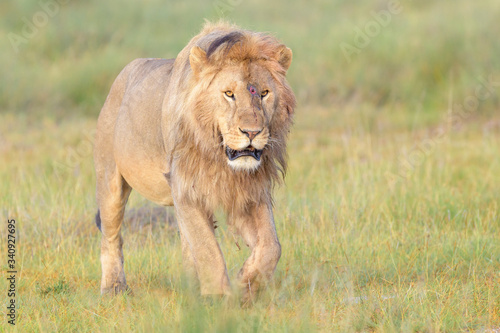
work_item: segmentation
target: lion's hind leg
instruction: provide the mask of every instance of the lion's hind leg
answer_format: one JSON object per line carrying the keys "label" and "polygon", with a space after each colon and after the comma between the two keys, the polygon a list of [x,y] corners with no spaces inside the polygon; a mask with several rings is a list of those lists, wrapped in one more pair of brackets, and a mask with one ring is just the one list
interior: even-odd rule
{"label": "lion's hind leg", "polygon": [[116,168],[111,172],[103,172],[97,174],[97,198],[99,210],[96,216],[96,222],[102,234],[101,245],[101,263],[102,269],[101,294],[116,294],[124,291],[128,289],[126,282],[123,265],[124,261],[122,249],[123,242],[121,234],[121,226],[123,221],[125,206],[131,191],[131,187],[126,182]]}

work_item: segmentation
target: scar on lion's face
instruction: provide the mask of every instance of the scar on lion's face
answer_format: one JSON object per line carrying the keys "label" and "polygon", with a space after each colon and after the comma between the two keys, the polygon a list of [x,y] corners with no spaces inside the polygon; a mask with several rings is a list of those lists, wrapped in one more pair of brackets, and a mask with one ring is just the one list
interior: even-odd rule
{"label": "scar on lion's face", "polygon": [[257,90],[253,85],[249,84],[248,87],[249,92],[253,95],[256,95],[257,91]]}
{"label": "scar on lion's face", "polygon": [[251,93],[252,97],[252,103],[253,107],[257,109],[257,110],[261,110],[261,102],[259,98],[259,94],[257,94],[257,90],[253,84],[248,83],[247,86],[248,91]]}

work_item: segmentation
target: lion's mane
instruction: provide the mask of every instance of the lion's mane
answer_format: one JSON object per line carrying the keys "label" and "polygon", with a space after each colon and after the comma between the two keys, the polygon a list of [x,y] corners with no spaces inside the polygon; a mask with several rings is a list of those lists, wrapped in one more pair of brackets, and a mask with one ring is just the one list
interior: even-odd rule
{"label": "lion's mane", "polygon": [[[285,78],[286,70],[276,61],[272,61],[273,57],[283,49],[284,45],[270,35],[243,30],[223,22],[213,24],[207,23],[200,34],[194,37],[176,58],[171,79],[163,106],[162,118],[164,141],[170,143],[170,147],[165,147],[171,168],[176,181],[171,184],[182,195],[175,200],[184,200],[203,205],[207,209],[212,210],[221,206],[229,212],[238,209],[247,209],[249,205],[272,201],[271,192],[273,185],[280,182],[286,171],[287,163],[286,142],[290,127],[295,106],[295,97]],[[276,110],[269,126],[271,140],[264,150],[260,167],[253,171],[244,172],[233,170],[228,164],[221,142],[221,134],[212,110],[217,107],[214,97],[205,92],[211,80],[221,68],[230,64],[254,60],[270,60],[263,62],[267,69],[278,83]],[[196,45],[206,52],[209,67],[202,80],[197,80],[190,65],[189,57],[191,50]]]}

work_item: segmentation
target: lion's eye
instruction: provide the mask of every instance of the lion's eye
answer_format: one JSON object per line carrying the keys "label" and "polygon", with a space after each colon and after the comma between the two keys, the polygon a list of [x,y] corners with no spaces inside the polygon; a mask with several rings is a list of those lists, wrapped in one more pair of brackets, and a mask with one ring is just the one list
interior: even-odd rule
{"label": "lion's eye", "polygon": [[261,97],[264,97],[268,95],[269,91],[267,90],[265,90],[261,92]]}
{"label": "lion's eye", "polygon": [[226,91],[225,94],[227,97],[233,98],[234,97],[234,93],[231,91]]}

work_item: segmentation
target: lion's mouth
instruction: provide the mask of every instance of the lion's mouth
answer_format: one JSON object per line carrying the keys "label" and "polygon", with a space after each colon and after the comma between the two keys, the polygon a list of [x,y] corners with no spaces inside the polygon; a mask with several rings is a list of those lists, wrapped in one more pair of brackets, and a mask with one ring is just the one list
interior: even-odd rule
{"label": "lion's mouth", "polygon": [[240,157],[245,156],[250,156],[254,158],[258,161],[260,161],[260,160],[263,150],[256,149],[250,146],[242,150],[234,150],[228,147],[226,147],[226,154],[228,157],[230,161],[232,161]]}

